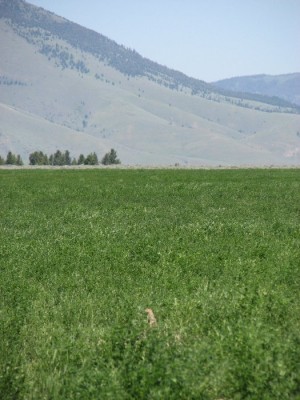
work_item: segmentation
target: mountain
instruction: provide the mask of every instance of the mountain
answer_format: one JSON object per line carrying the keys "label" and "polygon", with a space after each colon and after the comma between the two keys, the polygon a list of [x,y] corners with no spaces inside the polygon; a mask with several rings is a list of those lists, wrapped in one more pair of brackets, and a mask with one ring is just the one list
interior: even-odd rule
{"label": "mountain", "polygon": [[266,74],[239,77],[235,77],[218,81],[213,83],[218,88],[241,93],[256,94],[263,96],[277,97],[300,106],[300,73],[291,73],[293,74],[275,75],[264,75]]}
{"label": "mountain", "polygon": [[300,164],[300,117],[298,109],[286,101],[272,98],[242,97],[236,93],[226,93],[210,84],[190,77],[149,60],[102,35],[21,0],[0,0],[0,155],[5,156],[9,150],[19,154],[27,163],[29,153],[39,149],[49,154],[57,150],[70,150],[72,157],[96,151],[99,158],[112,147],[116,149],[123,164],[136,165],[167,165],[177,163],[181,165],[231,165]]}

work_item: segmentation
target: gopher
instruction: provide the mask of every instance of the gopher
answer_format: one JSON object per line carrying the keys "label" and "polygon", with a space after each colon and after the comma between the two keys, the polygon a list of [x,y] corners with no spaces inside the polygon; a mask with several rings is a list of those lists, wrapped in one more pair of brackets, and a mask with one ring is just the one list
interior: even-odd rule
{"label": "gopher", "polygon": [[151,327],[155,327],[157,324],[157,322],[152,309],[150,308],[146,308],[145,311],[148,315],[147,316],[147,320],[150,326]]}

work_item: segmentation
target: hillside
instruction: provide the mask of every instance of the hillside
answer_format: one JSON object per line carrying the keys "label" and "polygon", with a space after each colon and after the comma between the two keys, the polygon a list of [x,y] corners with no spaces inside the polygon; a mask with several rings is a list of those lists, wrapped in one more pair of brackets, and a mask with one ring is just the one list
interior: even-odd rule
{"label": "hillside", "polygon": [[153,62],[97,33],[80,26],[21,0],[0,1],[0,154],[5,155],[9,150],[21,154],[26,162],[31,151],[40,150],[50,153],[58,149],[68,149],[73,156],[95,150],[100,156],[112,147],[116,149],[121,160],[124,164],[161,165],[177,163],[186,165],[297,164],[300,160],[300,114],[287,102],[279,104],[273,99],[267,99],[263,102],[238,97],[234,92],[229,96],[208,83],[191,78]]}
{"label": "hillside", "polygon": [[215,82],[214,85],[218,88],[238,92],[245,92],[249,94],[257,94],[263,96],[274,96],[295,104],[300,105],[300,73],[292,73],[294,74],[276,75],[259,75],[239,77],[235,77]]}

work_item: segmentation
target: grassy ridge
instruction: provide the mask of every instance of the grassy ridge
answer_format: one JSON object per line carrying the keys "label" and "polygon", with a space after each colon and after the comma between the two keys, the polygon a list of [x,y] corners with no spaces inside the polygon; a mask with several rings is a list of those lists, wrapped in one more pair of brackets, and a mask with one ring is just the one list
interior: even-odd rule
{"label": "grassy ridge", "polygon": [[[246,399],[300,399],[300,314],[299,289],[300,285],[299,170],[166,171],[152,170],[24,171],[0,171],[1,293],[0,389],[5,399]],[[149,329],[146,320],[145,307],[152,307],[158,320],[157,328]]]}

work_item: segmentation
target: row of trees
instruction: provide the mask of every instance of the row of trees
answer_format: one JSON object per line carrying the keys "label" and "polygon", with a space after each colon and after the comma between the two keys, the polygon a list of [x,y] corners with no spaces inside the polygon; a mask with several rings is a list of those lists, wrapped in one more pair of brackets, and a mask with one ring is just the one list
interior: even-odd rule
{"label": "row of trees", "polygon": [[0,156],[0,165],[17,165],[22,166],[23,164],[23,163],[22,159],[20,155],[16,155],[9,151],[6,157],[6,159]]}
{"label": "row of trees", "polygon": [[5,85],[9,86],[14,85],[23,86],[27,86],[26,83],[19,80],[13,79],[6,76],[0,76],[0,85]]}
{"label": "row of trees", "polygon": [[98,158],[96,153],[91,153],[85,157],[82,153],[77,160],[75,158],[71,158],[70,153],[67,149],[65,152],[58,150],[49,156],[41,151],[35,151],[29,155],[29,165],[52,165],[56,166],[71,165],[79,165],[83,164],[88,165],[98,165]]}
{"label": "row of trees", "polygon": [[[41,151],[35,151],[29,155],[29,165],[51,165],[55,166],[74,165],[100,165],[97,154],[95,152],[91,153],[86,156],[81,153],[77,160],[76,158],[71,158],[70,153],[67,149],[65,152],[58,150],[49,156]],[[5,160],[0,155],[0,165],[23,165],[22,159],[20,155],[16,155],[9,151]],[[121,163],[117,156],[117,151],[111,148],[110,152],[106,153],[102,159],[100,164],[106,165],[119,164]]]}
{"label": "row of trees", "polygon": [[[76,158],[71,158],[70,153],[67,149],[64,153],[58,150],[55,153],[50,155],[49,157],[41,151],[35,151],[29,155],[29,161],[30,165],[52,165],[56,166],[71,165],[99,165],[99,160],[97,155],[94,151],[86,156],[81,153],[77,160]],[[102,159],[100,164],[106,165],[117,164],[121,163],[117,156],[117,152],[113,149],[111,149],[110,152],[106,153]]]}

